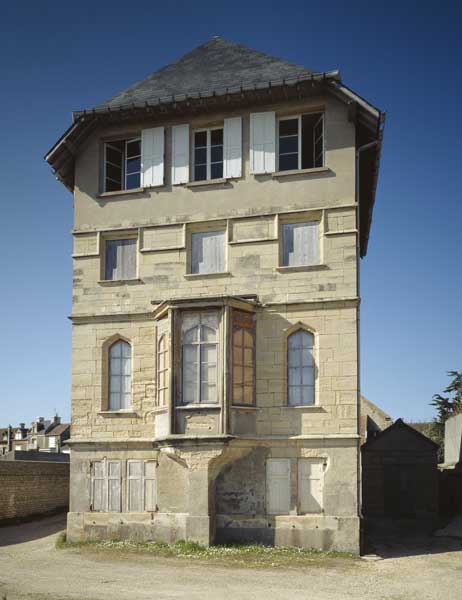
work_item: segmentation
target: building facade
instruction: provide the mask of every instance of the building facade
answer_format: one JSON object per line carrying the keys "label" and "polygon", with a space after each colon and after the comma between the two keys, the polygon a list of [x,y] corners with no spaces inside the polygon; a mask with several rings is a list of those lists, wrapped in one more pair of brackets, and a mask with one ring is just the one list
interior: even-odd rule
{"label": "building facade", "polygon": [[358,263],[366,252],[378,170],[383,114],[343,85],[337,72],[317,73],[215,37],[186,56],[92,110],[74,113],[74,123],[45,157],[74,197],[74,248],[71,488],[68,534],[70,541],[109,537],[168,540],[189,539],[205,543],[240,540],[309,547],[359,551],[359,498]]}

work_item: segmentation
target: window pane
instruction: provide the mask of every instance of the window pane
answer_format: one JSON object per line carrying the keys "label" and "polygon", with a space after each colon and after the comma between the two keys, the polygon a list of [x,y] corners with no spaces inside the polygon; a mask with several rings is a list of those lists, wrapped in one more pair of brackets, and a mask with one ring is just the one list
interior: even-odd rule
{"label": "window pane", "polygon": [[127,143],[127,159],[132,158],[130,157],[140,156],[141,152],[141,141],[139,140],[135,140],[137,141],[132,141]]}
{"label": "window pane", "polygon": [[196,166],[201,165],[206,165],[207,159],[207,152],[206,148],[196,148],[195,151],[194,155],[195,159],[195,164]]}
{"label": "window pane", "polygon": [[233,336],[233,343],[234,345],[241,346],[243,342],[243,330],[241,329],[237,329],[239,330],[234,331]]}
{"label": "window pane", "polygon": [[223,160],[223,146],[212,146],[211,151],[211,162],[213,163],[218,162],[222,162]]}
{"label": "window pane", "polygon": [[246,367],[244,370],[244,383],[247,384],[253,384],[253,367]]}
{"label": "window pane", "polygon": [[206,180],[207,176],[207,170],[205,165],[201,166],[195,166],[194,171],[194,180],[197,181],[202,181]]}
{"label": "window pane", "polygon": [[217,349],[216,345],[210,345],[204,346],[203,344],[201,354],[201,362],[203,363],[215,365],[217,361]]}
{"label": "window pane", "polygon": [[201,386],[201,402],[208,403],[212,403],[217,401],[217,394],[216,385],[203,382]]}
{"label": "window pane", "polygon": [[304,385],[308,385],[312,386],[314,383],[314,369],[310,367],[303,367],[302,371],[301,372],[302,378],[302,382]]}
{"label": "window pane", "polygon": [[134,158],[127,160],[126,167],[127,174],[130,174],[139,172],[141,168],[141,160],[138,156],[138,158]]}
{"label": "window pane", "polygon": [[223,129],[216,129],[211,131],[211,144],[212,146],[217,145],[222,145],[223,143]]}
{"label": "window pane", "polygon": [[246,404],[253,404],[254,393],[253,386],[254,385],[250,386],[245,386],[244,389],[243,402]]}
{"label": "window pane", "polygon": [[113,180],[106,179],[105,187],[105,191],[109,192],[112,191],[119,191],[122,189],[122,185],[121,180],[117,182],[111,181]]}
{"label": "window pane", "polygon": [[233,402],[236,403],[242,403],[243,401],[243,388],[241,385],[237,385],[233,387]]}
{"label": "window pane", "polygon": [[137,174],[127,175],[126,182],[126,188],[129,189],[135,189],[140,187],[140,175],[138,172]]}
{"label": "window pane", "polygon": [[301,388],[299,387],[289,387],[289,405],[300,405],[301,403]]}
{"label": "window pane", "polygon": [[279,158],[279,170],[281,171],[290,170],[294,170],[298,169],[298,154],[289,154],[287,155],[281,155]]}
{"label": "window pane", "polygon": [[287,119],[279,121],[279,136],[295,135],[299,134],[298,133],[298,117],[293,119]]}
{"label": "window pane", "polygon": [[223,176],[223,163],[212,163],[211,166],[211,179],[221,179]]}
{"label": "window pane", "polygon": [[106,159],[107,163],[110,163],[117,166],[121,169],[122,167],[123,156],[123,152],[117,149],[115,149],[108,145],[106,145]]}
{"label": "window pane", "polygon": [[283,155],[293,153],[298,153],[298,136],[290,136],[285,138],[281,138],[279,142],[279,149],[280,155]]}
{"label": "window pane", "polygon": [[207,133],[206,131],[202,131],[200,132],[195,132],[195,147],[203,147],[207,145]]}
{"label": "window pane", "polygon": [[312,386],[303,386],[301,389],[302,398],[301,398],[303,406],[304,405],[310,405],[314,404],[314,387]]}
{"label": "window pane", "polygon": [[110,164],[106,164],[106,177],[114,181],[115,182],[121,183],[122,171],[121,167],[114,166]]}
{"label": "window pane", "polygon": [[301,378],[301,369],[299,368],[293,367],[295,368],[289,368],[288,373],[289,386],[295,385],[299,385],[302,383]]}

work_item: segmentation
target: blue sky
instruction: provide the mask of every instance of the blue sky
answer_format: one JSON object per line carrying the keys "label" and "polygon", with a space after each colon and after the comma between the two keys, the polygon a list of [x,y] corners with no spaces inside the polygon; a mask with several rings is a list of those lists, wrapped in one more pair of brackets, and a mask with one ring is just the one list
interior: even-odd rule
{"label": "blue sky", "polygon": [[0,300],[2,343],[0,347],[1,382],[0,426],[58,412],[69,418],[70,376],[71,247],[72,197],[52,176],[42,157],[70,123],[72,110],[91,107],[175,59],[216,34],[319,71],[339,68],[345,83],[387,113],[384,146],[369,251],[362,263],[362,392],[394,416],[414,420],[432,417],[431,396],[446,386],[448,369],[462,369],[461,195],[460,190],[462,120],[460,116],[462,4],[455,2],[319,2],[299,1],[167,2],[56,2],[17,1],[3,5],[0,26],[0,132],[1,213],[0,262],[2,277]]}

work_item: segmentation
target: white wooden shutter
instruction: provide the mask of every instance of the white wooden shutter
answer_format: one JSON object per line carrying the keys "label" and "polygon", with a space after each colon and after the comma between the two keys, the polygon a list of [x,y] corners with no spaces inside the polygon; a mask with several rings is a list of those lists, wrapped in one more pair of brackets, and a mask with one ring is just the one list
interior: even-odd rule
{"label": "white wooden shutter", "polygon": [[94,511],[105,512],[107,504],[107,489],[106,466],[106,461],[95,461],[92,465],[92,471],[91,484],[92,488],[91,493],[91,509]]}
{"label": "white wooden shutter", "polygon": [[275,171],[275,153],[276,131],[276,118],[274,112],[266,112],[262,113],[252,113],[250,116],[250,172],[255,174],[264,173],[270,173]]}
{"label": "white wooden shutter", "polygon": [[141,186],[145,187],[160,186],[164,184],[164,127],[158,127],[142,130],[141,143]]}
{"label": "white wooden shutter", "polygon": [[307,266],[319,264],[319,223],[316,221],[311,222],[283,224],[283,266]]}
{"label": "white wooden shutter", "polygon": [[223,174],[224,178],[234,178],[241,177],[242,173],[242,117],[234,117],[224,120],[224,157]]}
{"label": "white wooden shutter", "polygon": [[266,492],[267,514],[288,514],[290,507],[290,459],[268,459],[266,462]]}
{"label": "white wooden shutter", "polygon": [[189,181],[189,125],[187,124],[174,126],[172,128],[172,185],[186,183]]}
{"label": "white wooden shutter", "polygon": [[147,512],[153,512],[157,510],[157,496],[156,473],[157,463],[154,461],[144,461],[144,510]]}
{"label": "white wooden shutter", "polygon": [[217,273],[224,272],[225,231],[207,231],[207,232],[192,233],[192,252],[191,269],[192,273]]}
{"label": "white wooden shutter", "polygon": [[127,480],[128,488],[127,492],[128,498],[128,512],[143,512],[144,507],[143,504],[143,461],[137,460],[129,460],[127,463]]}
{"label": "white wooden shutter", "polygon": [[107,489],[108,493],[107,510],[110,512],[121,512],[121,465],[120,461],[107,461]]}
{"label": "white wooden shutter", "polygon": [[324,459],[299,459],[298,464],[298,495],[299,509],[301,513],[318,513],[323,511],[323,492],[324,470]]}

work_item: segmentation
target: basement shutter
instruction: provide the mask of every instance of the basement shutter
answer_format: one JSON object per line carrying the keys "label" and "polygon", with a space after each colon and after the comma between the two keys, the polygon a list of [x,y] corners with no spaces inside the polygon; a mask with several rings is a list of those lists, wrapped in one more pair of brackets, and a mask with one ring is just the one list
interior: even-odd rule
{"label": "basement shutter", "polygon": [[250,172],[255,174],[264,173],[270,173],[275,171],[275,156],[276,120],[274,112],[266,112],[264,113],[252,113],[250,116]]}
{"label": "basement shutter", "polygon": [[92,511],[105,512],[106,510],[106,472],[106,465],[105,461],[98,461],[93,463],[92,468],[92,498]]}
{"label": "basement shutter", "polygon": [[107,478],[108,500],[108,512],[121,512],[121,465],[120,461],[107,461]]}
{"label": "basement shutter", "polygon": [[236,178],[241,177],[242,173],[242,117],[235,117],[224,120],[224,157],[223,178]]}
{"label": "basement shutter", "polygon": [[157,510],[157,496],[156,473],[157,463],[154,461],[145,461],[144,466],[144,510],[147,512],[153,512]]}
{"label": "basement shutter", "polygon": [[174,126],[172,128],[172,185],[188,183],[189,179],[189,125],[187,124]]}
{"label": "basement shutter", "polygon": [[266,462],[266,501],[268,514],[288,514],[290,507],[290,459],[268,459]]}
{"label": "basement shutter", "polygon": [[164,184],[164,127],[158,127],[142,130],[141,143],[141,187],[147,187],[159,186]]}
{"label": "basement shutter", "polygon": [[143,512],[143,461],[133,460],[129,460],[127,463],[128,496],[128,512]]}
{"label": "basement shutter", "polygon": [[298,464],[298,491],[299,511],[302,513],[318,513],[323,511],[323,490],[324,468],[324,459],[299,459]]}

